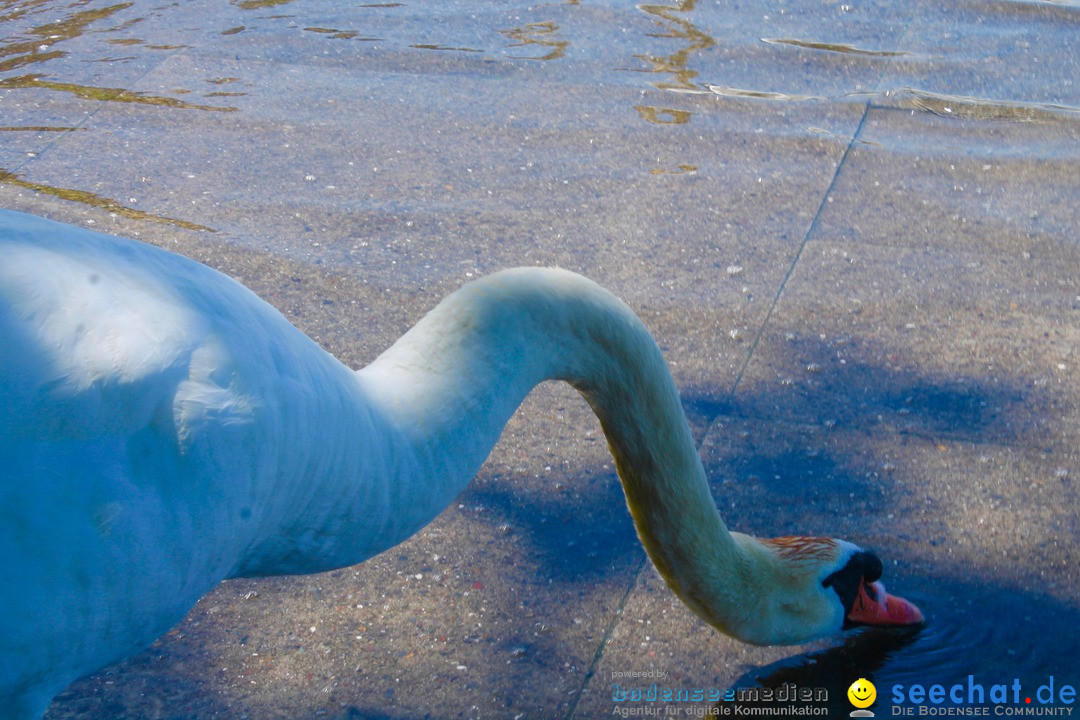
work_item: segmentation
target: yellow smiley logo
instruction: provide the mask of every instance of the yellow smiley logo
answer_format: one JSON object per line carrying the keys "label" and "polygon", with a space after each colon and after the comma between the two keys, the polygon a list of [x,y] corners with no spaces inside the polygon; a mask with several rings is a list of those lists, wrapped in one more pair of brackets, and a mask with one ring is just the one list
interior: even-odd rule
{"label": "yellow smiley logo", "polygon": [[847,693],[850,703],[857,708],[866,708],[873,704],[876,698],[876,688],[871,682],[864,678],[858,678],[848,689]]}

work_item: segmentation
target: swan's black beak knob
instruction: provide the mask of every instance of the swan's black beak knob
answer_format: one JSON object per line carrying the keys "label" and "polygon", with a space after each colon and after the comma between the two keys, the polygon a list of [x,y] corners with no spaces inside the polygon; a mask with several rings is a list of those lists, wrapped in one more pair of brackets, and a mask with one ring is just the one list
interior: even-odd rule
{"label": "swan's black beak knob", "polygon": [[899,597],[888,594],[879,580],[883,571],[882,561],[872,552],[862,550],[853,554],[843,568],[829,576],[822,584],[826,587],[832,587],[837,593],[845,610],[844,629],[860,625],[893,626],[916,625],[925,621],[922,612],[911,602]]}

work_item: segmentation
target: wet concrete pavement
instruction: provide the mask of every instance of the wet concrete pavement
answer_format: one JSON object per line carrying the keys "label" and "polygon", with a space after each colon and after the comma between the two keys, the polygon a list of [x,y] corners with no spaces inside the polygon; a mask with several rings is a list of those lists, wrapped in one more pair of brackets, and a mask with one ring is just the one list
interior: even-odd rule
{"label": "wet concrete pavement", "polygon": [[528,7],[478,3],[354,5],[289,1],[178,4],[25,2],[0,4],[0,205],[151,242],[200,260],[243,281],[351,367],[366,364],[449,291],[476,276],[514,265],[558,265],[586,274],[623,297],[651,327],[673,368],[725,521],[756,535],[818,534],[848,538],[883,555],[889,589],[916,600],[930,619],[923,632],[903,636],[870,634],[798,648],[749,648],[719,635],[692,616],[663,585],[638,546],[598,424],[572,389],[543,385],[523,405],[474,483],[439,519],[408,542],[358,567],[316,576],[228,582],[201,601],[182,624],[140,656],[73,685],[51,707],[48,718],[587,718],[612,716],[616,673],[653,670],[670,687],[825,686],[840,716],[847,682],[864,673],[880,687],[961,680],[1080,683],[1077,491],[1080,427],[1080,96],[1068,35],[1077,10],[1048,4],[993,5],[994,32],[977,32],[971,8],[786,5],[737,11],[592,3]]}

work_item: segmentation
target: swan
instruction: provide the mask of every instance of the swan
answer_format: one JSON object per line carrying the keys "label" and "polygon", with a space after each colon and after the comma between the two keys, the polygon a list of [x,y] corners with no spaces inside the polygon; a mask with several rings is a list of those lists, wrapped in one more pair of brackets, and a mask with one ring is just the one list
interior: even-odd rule
{"label": "swan", "polygon": [[750,644],[797,644],[860,624],[901,625],[922,622],[918,607],[883,590],[878,556],[844,540],[798,537],[759,539],[728,530],[718,513],[662,352],[629,307],[591,281],[565,270],[525,268],[491,274],[452,293],[369,366],[350,371],[243,285],[199,263],[155,247],[11,211],[0,213],[0,559],[0,706],[17,718],[40,718],[53,696],[77,678],[136,653],[176,624],[200,597],[225,578],[318,572],[358,563],[409,538],[446,507],[478,471],[512,413],[536,384],[547,379],[565,380],[581,392],[603,425],[640,541],[673,592],[709,625]]}

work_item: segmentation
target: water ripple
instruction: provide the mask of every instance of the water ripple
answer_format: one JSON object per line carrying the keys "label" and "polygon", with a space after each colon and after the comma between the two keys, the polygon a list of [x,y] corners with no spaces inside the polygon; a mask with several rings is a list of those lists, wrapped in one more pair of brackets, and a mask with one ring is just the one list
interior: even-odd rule
{"label": "water ripple", "polygon": [[848,44],[800,40],[792,38],[761,38],[764,43],[795,46],[806,49],[821,50],[856,55],[861,55],[879,57],[893,57],[909,55],[904,51],[892,51],[870,50],[856,47]]}

